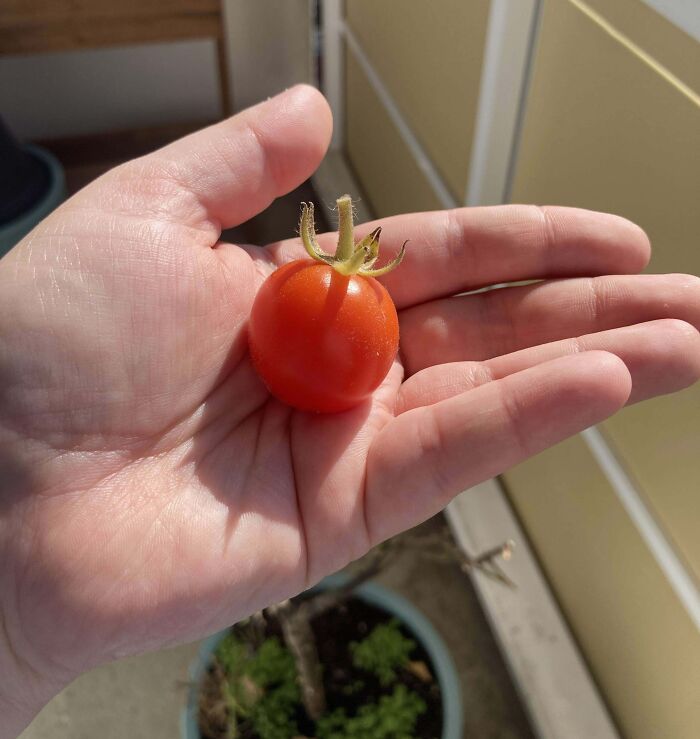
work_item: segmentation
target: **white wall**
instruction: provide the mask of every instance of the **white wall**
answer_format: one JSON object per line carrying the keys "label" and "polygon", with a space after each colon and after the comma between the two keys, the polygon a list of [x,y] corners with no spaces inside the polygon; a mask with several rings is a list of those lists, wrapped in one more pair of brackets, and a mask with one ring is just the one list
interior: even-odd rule
{"label": "white wall", "polygon": [[209,120],[219,117],[221,112],[215,45],[213,41],[198,40],[170,43],[0,58],[0,114],[20,139],[50,138],[173,123]]}
{"label": "white wall", "polygon": [[[77,135],[161,124],[210,120],[221,116],[220,93],[215,45],[213,41],[204,40],[0,58],[0,113],[17,135],[24,139],[48,138]],[[236,111],[264,99],[297,82],[310,82],[313,78],[311,47],[312,0],[223,0],[233,104]]]}
{"label": "white wall", "polygon": [[310,0],[226,0],[224,4],[226,29],[229,44],[234,108],[240,110],[267,98],[296,83],[313,81],[312,56],[311,44],[313,4]]}

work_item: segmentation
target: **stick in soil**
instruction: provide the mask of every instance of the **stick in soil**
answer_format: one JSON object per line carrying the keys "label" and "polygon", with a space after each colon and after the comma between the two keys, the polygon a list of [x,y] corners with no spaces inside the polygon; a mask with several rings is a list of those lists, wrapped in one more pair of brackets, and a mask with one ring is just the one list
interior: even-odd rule
{"label": "stick in soil", "polygon": [[296,607],[291,601],[286,601],[272,609],[280,624],[285,643],[294,657],[304,706],[308,715],[313,721],[317,721],[326,711],[326,701],[322,678],[322,669],[309,617],[303,604]]}
{"label": "stick in soil", "polygon": [[281,627],[285,643],[294,657],[305,710],[312,720],[317,721],[326,710],[326,698],[322,678],[322,669],[310,621],[330,609],[340,605],[353,595],[356,588],[386,568],[404,548],[418,547],[422,551],[431,552],[434,558],[445,561],[454,560],[465,573],[475,569],[510,586],[514,585],[496,564],[496,559],[508,559],[513,545],[510,541],[475,556],[463,552],[454,542],[448,531],[435,535],[402,539],[392,539],[377,546],[367,556],[363,565],[345,584],[336,589],[323,591],[301,600],[288,600],[266,609],[277,618]]}

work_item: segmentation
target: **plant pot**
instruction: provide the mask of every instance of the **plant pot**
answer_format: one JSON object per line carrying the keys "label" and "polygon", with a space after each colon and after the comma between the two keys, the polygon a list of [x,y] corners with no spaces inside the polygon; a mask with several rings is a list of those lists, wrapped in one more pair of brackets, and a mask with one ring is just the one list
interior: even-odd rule
{"label": "plant pot", "polygon": [[[437,677],[441,694],[443,713],[442,739],[462,739],[462,709],[459,679],[454,664],[444,643],[427,618],[408,601],[394,592],[370,581],[362,585],[353,593],[356,597],[400,620],[415,637],[428,654]],[[198,724],[198,702],[201,683],[212,660],[213,652],[228,633],[227,629],[208,638],[202,643],[197,660],[190,666],[190,678],[191,685],[187,704],[181,716],[181,739],[201,739]],[[345,575],[335,575],[326,579],[313,589],[327,589],[337,587],[345,581]]]}
{"label": "plant pot", "polygon": [[0,120],[0,217],[0,258],[8,251],[65,198],[65,187],[63,170],[57,159],[46,150],[31,144],[20,145]]}

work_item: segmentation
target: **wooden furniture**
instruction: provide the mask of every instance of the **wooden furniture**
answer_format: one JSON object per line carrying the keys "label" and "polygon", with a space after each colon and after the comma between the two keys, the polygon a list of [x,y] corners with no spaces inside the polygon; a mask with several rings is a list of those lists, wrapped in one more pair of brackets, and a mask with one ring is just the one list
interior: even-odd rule
{"label": "wooden furniture", "polygon": [[232,110],[226,54],[222,0],[3,0],[0,9],[0,55],[32,54],[49,52],[201,39],[214,39],[216,44],[220,92],[224,117],[230,115]]}

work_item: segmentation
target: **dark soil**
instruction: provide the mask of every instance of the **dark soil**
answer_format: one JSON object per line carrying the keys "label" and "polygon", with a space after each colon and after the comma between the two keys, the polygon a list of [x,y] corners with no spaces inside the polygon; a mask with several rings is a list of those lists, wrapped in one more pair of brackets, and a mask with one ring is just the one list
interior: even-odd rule
{"label": "dark soil", "polygon": [[[324,684],[330,709],[344,707],[350,715],[363,704],[376,701],[379,695],[392,692],[394,686],[383,688],[376,677],[363,671],[358,671],[352,664],[348,646],[351,641],[359,641],[377,625],[388,621],[392,618],[389,614],[358,599],[351,599],[342,606],[319,617],[312,622],[321,661],[324,666]],[[418,694],[427,705],[427,710],[419,717],[416,728],[416,737],[420,739],[438,739],[442,732],[441,696],[435,672],[428,655],[415,635],[402,625],[401,632],[417,643],[410,660],[425,662],[434,678],[432,682],[426,683],[407,670],[402,670],[397,681]],[[351,696],[343,694],[343,688],[359,678],[365,682],[365,689]]]}
{"label": "dark soil", "polygon": [[[428,708],[417,720],[415,739],[439,739],[442,733],[442,701],[435,671],[428,655],[414,634],[401,625],[401,631],[417,644],[410,657],[413,662],[424,662],[433,678],[429,683],[405,669],[400,671],[396,683],[384,688],[375,676],[353,666],[348,646],[351,641],[360,641],[377,625],[392,620],[391,615],[354,597],[342,605],[325,613],[311,621],[320,658],[324,669],[324,684],[329,711],[342,707],[352,716],[360,706],[377,701],[381,695],[391,693],[397,684],[402,684],[419,695]],[[225,715],[219,699],[221,676],[211,667],[203,685],[200,700],[200,728],[204,739],[220,739],[226,736]],[[314,737],[314,725],[300,705],[297,721],[300,735]],[[281,636],[281,630],[276,621],[269,618],[265,636]],[[257,734],[247,727],[239,726],[239,739],[257,739]],[[354,685],[361,680],[364,687],[349,694],[348,687]],[[234,626],[238,636],[242,633]]]}

